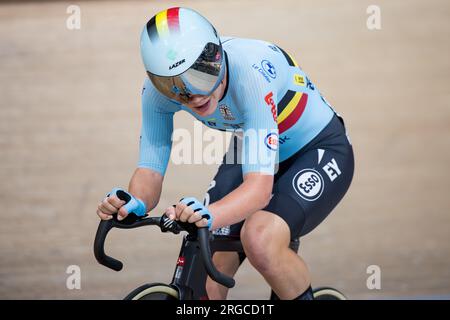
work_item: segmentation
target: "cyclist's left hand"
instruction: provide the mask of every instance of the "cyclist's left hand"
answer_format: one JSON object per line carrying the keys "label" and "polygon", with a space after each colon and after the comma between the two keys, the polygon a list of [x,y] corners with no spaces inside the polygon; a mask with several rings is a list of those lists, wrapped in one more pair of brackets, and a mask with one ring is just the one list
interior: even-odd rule
{"label": "cyclist's left hand", "polygon": [[183,222],[194,223],[198,227],[207,227],[211,229],[213,218],[211,213],[201,202],[196,199],[192,197],[188,197],[180,200],[180,202],[173,207],[166,208],[166,214],[170,219],[175,220],[179,220]]}

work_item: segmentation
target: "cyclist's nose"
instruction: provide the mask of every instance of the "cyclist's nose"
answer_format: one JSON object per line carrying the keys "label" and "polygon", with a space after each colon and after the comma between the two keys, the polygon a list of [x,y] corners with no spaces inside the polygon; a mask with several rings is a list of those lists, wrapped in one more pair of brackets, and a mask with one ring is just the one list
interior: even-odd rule
{"label": "cyclist's nose", "polygon": [[205,95],[190,95],[188,99],[189,103],[194,104],[201,104],[201,102],[209,98]]}
{"label": "cyclist's nose", "polygon": [[190,103],[191,101],[194,102],[202,99],[207,97],[208,96],[200,95],[190,95],[189,98]]}

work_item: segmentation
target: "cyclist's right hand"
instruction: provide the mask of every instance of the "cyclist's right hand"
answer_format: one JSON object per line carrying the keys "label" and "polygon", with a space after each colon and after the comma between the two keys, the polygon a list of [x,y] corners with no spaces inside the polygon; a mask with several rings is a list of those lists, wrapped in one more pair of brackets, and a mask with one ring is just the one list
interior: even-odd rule
{"label": "cyclist's right hand", "polygon": [[99,203],[97,210],[97,215],[103,220],[108,220],[112,219],[112,215],[118,213],[118,217],[125,218],[127,214],[127,212],[123,206],[127,203],[124,201],[119,199],[115,194],[111,194],[103,199],[103,201]]}

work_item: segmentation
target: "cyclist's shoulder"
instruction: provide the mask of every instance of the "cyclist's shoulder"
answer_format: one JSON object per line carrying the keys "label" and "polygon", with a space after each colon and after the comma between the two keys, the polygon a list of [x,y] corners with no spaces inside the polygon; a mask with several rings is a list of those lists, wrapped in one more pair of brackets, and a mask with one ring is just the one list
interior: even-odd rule
{"label": "cyclist's shoulder", "polygon": [[142,103],[143,107],[149,110],[153,110],[161,112],[166,112],[170,113],[172,112],[176,112],[180,110],[180,104],[170,100],[163,96],[154,86],[147,76],[144,80],[142,88]]}
{"label": "cyclist's shoulder", "polygon": [[295,57],[290,51],[283,48],[283,47],[276,43],[264,40],[230,37],[220,37],[225,51],[231,55],[234,63],[243,63],[260,59],[267,60],[282,68],[288,68],[293,67],[300,68],[296,61],[297,56]]}
{"label": "cyclist's shoulder", "polygon": [[284,80],[284,77],[290,73],[292,65],[286,58],[288,55],[280,47],[273,43],[264,40],[228,37],[221,38],[225,52],[226,52],[231,72],[236,72],[245,77],[258,77],[259,72],[263,76],[268,83],[282,85]]}
{"label": "cyclist's shoulder", "polygon": [[223,36],[220,38],[222,44],[225,49],[234,48],[241,48],[245,49],[249,48],[258,49],[264,49],[268,46],[274,44],[268,41],[259,39],[245,38],[229,36]]}
{"label": "cyclist's shoulder", "polygon": [[[265,95],[270,92],[276,93],[284,91],[291,78],[291,73],[293,72],[281,50],[274,44],[264,40],[240,38],[224,37],[222,41],[224,49],[227,55],[230,77],[232,84],[229,91],[234,93],[241,100],[246,98],[253,99],[259,99],[261,98],[254,95],[263,90]],[[248,86],[250,82],[254,86]],[[260,89],[254,90],[255,86]]]}
{"label": "cyclist's shoulder", "polygon": [[221,37],[221,41],[224,49],[227,54],[233,58],[233,62],[238,63],[244,63],[248,61],[251,61],[255,58],[259,58],[266,57],[270,56],[274,54],[272,47],[276,45],[267,41],[256,39],[243,38],[231,37]]}

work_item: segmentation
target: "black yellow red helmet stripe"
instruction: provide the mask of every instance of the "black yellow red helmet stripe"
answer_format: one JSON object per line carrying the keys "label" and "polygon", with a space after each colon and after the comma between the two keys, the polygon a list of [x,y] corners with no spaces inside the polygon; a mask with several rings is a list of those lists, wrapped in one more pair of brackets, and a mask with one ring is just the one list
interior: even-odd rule
{"label": "black yellow red helmet stripe", "polygon": [[175,7],[160,12],[151,19],[147,24],[147,32],[149,36],[151,42],[155,42],[162,38],[168,37],[171,33],[177,33],[180,27],[179,20],[179,7]]}

